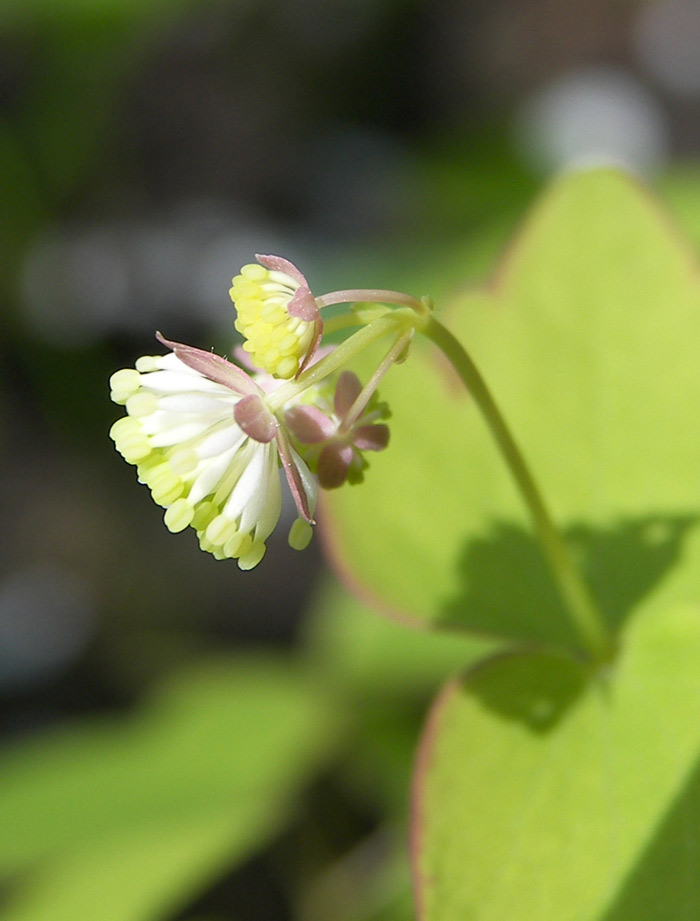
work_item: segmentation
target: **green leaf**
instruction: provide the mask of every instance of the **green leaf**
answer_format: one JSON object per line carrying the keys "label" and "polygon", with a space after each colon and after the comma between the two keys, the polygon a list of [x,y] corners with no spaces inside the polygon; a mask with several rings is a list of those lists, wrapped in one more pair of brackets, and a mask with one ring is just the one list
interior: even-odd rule
{"label": "green leaf", "polygon": [[[696,265],[691,252],[649,193],[628,177],[610,170],[568,175],[556,182],[535,208],[488,288],[462,293],[438,315],[472,354],[489,384],[610,623],[616,627],[641,602],[665,603],[700,597],[700,537],[696,525],[700,500],[697,418],[700,407],[700,302]],[[335,491],[328,499],[328,545],[347,581],[384,606],[431,625],[450,625],[505,637],[570,645],[576,642],[533,535],[523,505],[482,420],[450,368],[434,348],[417,342],[408,361],[387,374],[380,391],[392,408],[390,448],[373,458],[363,486]],[[361,374],[368,375],[377,354],[363,360]]]}
{"label": "green leaf", "polygon": [[3,921],[61,921],[65,918],[93,918],[97,921],[138,921],[157,917],[197,891],[221,869],[247,857],[277,831],[287,815],[295,791],[333,750],[335,735],[328,695],[283,659],[223,659],[175,676],[142,712],[130,718],[92,721],[9,746],[0,760],[0,873],[20,879]]}
{"label": "green leaf", "polygon": [[[202,886],[246,856],[264,835],[276,830],[279,819],[273,815],[274,805],[264,816],[259,807],[252,812],[246,805],[234,814],[209,815],[182,823],[167,820],[159,825],[136,827],[59,856],[44,865],[18,889],[8,908],[0,915],[4,921],[73,921],[77,918],[89,918],[98,921],[129,921],[133,919],[161,919],[198,893]],[[256,833],[251,837],[250,830],[256,827]]]}
{"label": "green leaf", "polygon": [[700,245],[700,164],[691,161],[684,163],[674,164],[659,178],[658,187],[664,201],[669,207],[674,217],[680,224],[685,232],[696,247]]}
{"label": "green leaf", "polygon": [[371,708],[380,702],[401,700],[424,701],[451,675],[462,671],[493,648],[492,642],[459,633],[448,635],[411,628],[388,617],[377,617],[376,611],[345,590],[334,580],[327,578],[316,593],[306,623],[305,649],[310,665],[320,672],[321,680],[333,688],[335,693],[353,695],[355,707],[360,699],[369,701]]}
{"label": "green leaf", "polygon": [[492,658],[444,693],[429,720],[419,756],[413,822],[414,865],[420,921],[693,921],[700,916],[700,836],[696,822],[700,803],[700,619],[698,607],[682,607],[631,621],[621,655],[608,671],[590,676],[571,659],[544,654],[515,654]]}
{"label": "green leaf", "polygon": [[381,616],[348,593],[335,581],[327,578],[315,596],[307,623],[304,647],[308,666],[318,677],[319,682],[343,705],[348,727],[342,764],[343,783],[355,797],[383,815],[405,816],[414,753],[424,712],[435,692],[448,678],[464,671],[495,646],[463,633],[442,634],[431,631],[412,629]]}

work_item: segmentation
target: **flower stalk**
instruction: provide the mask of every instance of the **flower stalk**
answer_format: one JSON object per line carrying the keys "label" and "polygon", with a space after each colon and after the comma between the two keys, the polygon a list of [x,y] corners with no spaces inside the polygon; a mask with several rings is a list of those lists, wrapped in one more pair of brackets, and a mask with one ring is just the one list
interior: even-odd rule
{"label": "flower stalk", "polygon": [[375,342],[391,333],[398,337],[407,331],[416,328],[416,316],[412,309],[399,309],[391,311],[359,329],[330,352],[300,374],[295,380],[286,382],[279,387],[268,399],[268,406],[275,411],[313,385],[319,383],[332,374],[347,365],[350,361]]}
{"label": "flower stalk", "polygon": [[358,395],[346,415],[341,426],[340,430],[345,431],[351,428],[363,412],[378,387],[381,380],[388,371],[405,352],[409,345],[413,335],[413,330],[402,333],[398,336],[383,359],[375,370],[367,383]]}
{"label": "flower stalk", "polygon": [[383,289],[347,289],[333,292],[316,298],[317,305],[321,308],[333,305],[348,303],[368,303],[393,304],[408,307],[420,316],[427,316],[431,310],[424,300],[398,291]]}

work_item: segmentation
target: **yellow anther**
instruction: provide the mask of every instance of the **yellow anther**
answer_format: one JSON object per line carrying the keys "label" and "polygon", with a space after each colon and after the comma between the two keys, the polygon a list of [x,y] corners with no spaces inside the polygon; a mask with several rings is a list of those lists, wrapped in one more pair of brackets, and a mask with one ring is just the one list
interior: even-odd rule
{"label": "yellow anther", "polygon": [[151,490],[153,500],[158,504],[164,507],[171,505],[177,499],[181,496],[184,491],[184,484],[181,479],[172,474],[168,478],[162,478]]}
{"label": "yellow anther", "polygon": [[138,432],[140,431],[140,427],[137,421],[128,417],[122,417],[111,426],[109,434],[114,441],[125,436],[129,433]]}
{"label": "yellow anther", "polygon": [[245,279],[249,279],[255,281],[259,281],[266,280],[270,272],[262,266],[256,263],[251,263],[242,267],[240,273]]}
{"label": "yellow anther", "polygon": [[158,450],[152,450],[150,454],[138,463],[137,468],[139,482],[146,484],[150,475],[151,471],[162,463],[163,459],[161,452]]}
{"label": "yellow anther", "polygon": [[172,471],[179,475],[183,475],[192,472],[197,466],[199,460],[195,452],[189,449],[181,449],[173,452],[168,458]]}
{"label": "yellow anther", "polygon": [[303,550],[308,546],[312,538],[313,532],[312,526],[306,521],[301,518],[297,518],[290,529],[288,540],[290,547],[297,550]]}
{"label": "yellow anther", "polygon": [[278,327],[277,331],[275,332],[280,334],[277,344],[280,353],[286,354],[292,351],[297,346],[297,338],[294,334],[286,332],[285,330]]}
{"label": "yellow anther", "polygon": [[130,369],[123,369],[114,373],[110,378],[111,397],[113,401],[119,404],[125,403],[130,396],[139,390],[141,383],[141,376],[138,370]]}
{"label": "yellow anther", "polygon": [[113,440],[118,451],[130,463],[136,463],[146,458],[152,451],[147,437],[142,433],[138,419],[126,416],[114,423],[110,430],[110,436]]}
{"label": "yellow anther", "polygon": [[164,521],[168,529],[172,532],[177,533],[183,530],[191,523],[194,516],[194,508],[183,498],[178,498],[166,511],[164,515]]}
{"label": "yellow anther", "polygon": [[129,415],[137,417],[151,415],[157,408],[157,399],[153,393],[141,391],[133,394],[126,401],[126,410]]}
{"label": "yellow anther", "polygon": [[224,545],[223,549],[227,556],[231,558],[236,558],[238,555],[243,544],[243,535],[239,532],[237,532],[228,539]]}
{"label": "yellow anther", "polygon": [[198,531],[203,533],[218,512],[218,506],[210,500],[206,500],[197,504],[192,523],[192,527]]}
{"label": "yellow anther", "polygon": [[278,371],[278,376],[283,379],[291,379],[296,373],[300,364],[295,357],[287,356],[280,359],[277,365]]}
{"label": "yellow anther", "polygon": [[266,548],[264,542],[253,542],[249,550],[245,553],[239,553],[238,563],[240,570],[249,570],[257,566],[264,556]]}
{"label": "yellow anther", "polygon": [[145,484],[152,488],[171,476],[171,471],[170,466],[167,461],[164,461],[162,454],[154,452],[145,462],[139,466],[139,474]]}
{"label": "yellow anther", "polygon": [[136,368],[139,372],[144,373],[152,372],[158,370],[160,367],[160,359],[156,356],[142,356],[136,360]]}
{"label": "yellow anther", "polygon": [[222,546],[237,532],[236,521],[228,518],[223,515],[219,515],[211,521],[206,530],[206,539],[216,546]]}
{"label": "yellow anther", "polygon": [[201,549],[206,552],[213,554],[215,549],[214,545],[206,539],[206,537],[203,533],[199,533],[199,544]]}

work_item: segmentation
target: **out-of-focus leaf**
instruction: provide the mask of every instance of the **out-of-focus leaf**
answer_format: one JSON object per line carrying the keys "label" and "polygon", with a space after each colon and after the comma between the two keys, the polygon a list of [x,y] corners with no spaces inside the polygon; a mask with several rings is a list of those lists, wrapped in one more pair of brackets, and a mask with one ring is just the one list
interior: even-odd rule
{"label": "out-of-focus leaf", "polygon": [[[0,169],[5,179],[3,195],[0,199],[0,246],[4,255],[0,273],[0,291],[10,282],[7,274],[28,238],[36,229],[38,223],[45,216],[37,181],[20,145],[4,121],[0,121]],[[7,323],[7,308],[4,309],[4,318]]]}
{"label": "out-of-focus leaf", "polygon": [[493,648],[493,642],[455,632],[444,635],[409,626],[380,615],[368,605],[364,604],[335,581],[328,579],[321,587],[313,601],[307,621],[306,652],[311,662],[335,688],[373,701],[402,698],[414,701],[425,698],[452,674],[462,671]]}
{"label": "out-of-focus leaf", "polygon": [[415,917],[408,863],[406,857],[406,836],[404,826],[396,827],[387,825],[374,833],[329,867],[311,883],[300,900],[300,917],[307,921],[413,921]]}
{"label": "out-of-focus leaf", "polygon": [[673,166],[660,177],[657,184],[664,201],[669,207],[673,215],[688,236],[692,240],[696,247],[700,247],[700,164],[694,162]]}
{"label": "out-of-focus leaf", "polygon": [[[158,29],[171,28],[193,5],[192,0],[137,0],[69,0],[4,0],[0,5],[0,31],[8,40],[8,47],[27,45],[40,48],[36,64],[28,67],[22,83],[21,103],[12,107],[7,117],[7,129],[14,132],[17,146],[26,160],[25,168],[34,172],[44,198],[43,206],[48,207],[87,180],[93,180],[116,153],[108,146],[124,106],[123,91],[125,81],[130,82],[144,50]],[[13,217],[21,225],[25,217],[18,211]]]}
{"label": "out-of-focus leaf", "polygon": [[3,921],[73,921],[77,918],[89,918],[98,921],[128,921],[132,919],[160,919],[198,892],[219,870],[224,871],[246,855],[278,827],[279,816],[275,815],[275,803],[271,801],[267,815],[258,802],[252,811],[245,803],[233,816],[223,813],[183,822],[171,821],[133,828],[56,858],[50,862],[19,888],[8,909],[0,914]]}
{"label": "out-of-focus leaf", "polygon": [[411,769],[423,715],[430,699],[448,677],[460,673],[493,648],[493,644],[458,632],[448,635],[404,626],[380,615],[363,604],[334,581],[328,579],[321,587],[312,603],[307,625],[305,648],[309,665],[344,704],[352,727],[343,764],[343,781],[355,798],[385,815],[404,816],[409,796]]}
{"label": "out-of-focus leaf", "polygon": [[336,737],[328,694],[284,660],[236,658],[200,667],[175,677],[141,713],[129,718],[93,721],[10,746],[0,758],[0,872],[5,876],[21,873],[6,921],[62,921],[63,917],[141,921],[204,884],[223,865],[249,856],[285,819],[295,791],[331,752]]}
{"label": "out-of-focus leaf", "polygon": [[[700,404],[700,292],[694,255],[648,192],[628,177],[612,171],[595,171],[562,177],[536,207],[489,288],[465,293],[437,315],[466,346],[483,372],[611,624],[618,627],[639,603],[700,598],[700,536],[695,526],[700,502],[697,473],[700,457],[696,422]],[[449,625],[511,638],[572,645],[576,642],[531,531],[527,514],[477,410],[435,348],[417,343],[409,360],[386,375],[380,390],[392,409],[390,448],[373,458],[362,488],[338,490],[327,498],[328,544],[341,572],[384,607],[396,609],[425,624]],[[378,353],[361,362],[365,377]]]}
{"label": "out-of-focus leaf", "polygon": [[75,29],[86,23],[97,21],[127,21],[141,18],[158,13],[164,14],[186,5],[189,0],[179,0],[174,4],[165,0],[109,0],[72,0],[68,3],[64,0],[4,0],[0,7],[0,26],[7,28],[14,28],[39,25],[45,22],[72,25]]}
{"label": "out-of-focus leaf", "polygon": [[420,921],[693,921],[700,916],[700,841],[697,819],[700,802],[700,610],[685,606],[630,621],[620,659],[607,671],[589,676],[573,660],[542,654],[521,654],[493,658],[450,689],[438,703],[427,725],[418,764],[413,839]]}

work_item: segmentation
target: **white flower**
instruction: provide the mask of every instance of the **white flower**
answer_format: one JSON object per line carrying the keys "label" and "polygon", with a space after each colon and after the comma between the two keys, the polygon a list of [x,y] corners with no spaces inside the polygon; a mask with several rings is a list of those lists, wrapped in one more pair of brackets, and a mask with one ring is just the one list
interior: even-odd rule
{"label": "white flower", "polygon": [[[368,465],[364,453],[383,450],[388,444],[387,407],[376,399],[377,386],[390,366],[403,359],[426,304],[399,292],[376,289],[340,290],[315,298],[300,270],[283,257],[259,255],[234,278],[230,293],[238,315],[234,325],[245,338],[238,357],[251,373],[216,355],[156,336],[172,353],[139,358],[134,369],[119,370],[110,379],[112,400],[125,406],[127,416],[113,424],[110,434],[123,458],[137,467],[139,480],[148,486],[155,502],[165,508],[164,522],[173,533],[193,527],[202,548],[219,559],[236,558],[241,569],[254,568],[264,556],[266,542],[279,521],[281,510],[281,468],[299,513],[288,534],[291,547],[302,550],[311,539],[318,484],[327,489],[361,481]],[[337,346],[319,347],[324,327],[319,310],[330,305],[370,301],[402,305],[392,321],[384,308],[369,320],[355,312],[335,318],[335,329],[359,325],[363,327]],[[388,333],[396,338],[364,387],[352,372],[340,369],[358,353]]]}
{"label": "white flower", "polygon": [[113,401],[124,405],[128,415],[113,424],[110,434],[123,458],[137,467],[139,480],[149,486],[154,501],[166,509],[164,521],[172,532],[195,528],[202,549],[212,553],[217,559],[236,558],[241,570],[255,567],[265,554],[265,543],[279,521],[281,506],[280,463],[301,516],[290,532],[290,543],[299,550],[309,542],[317,487],[305,463],[293,449],[284,425],[267,409],[264,392],[250,375],[216,355],[159,338],[173,353],[162,356],[145,356],[136,361],[136,368],[117,371],[110,380]]}

